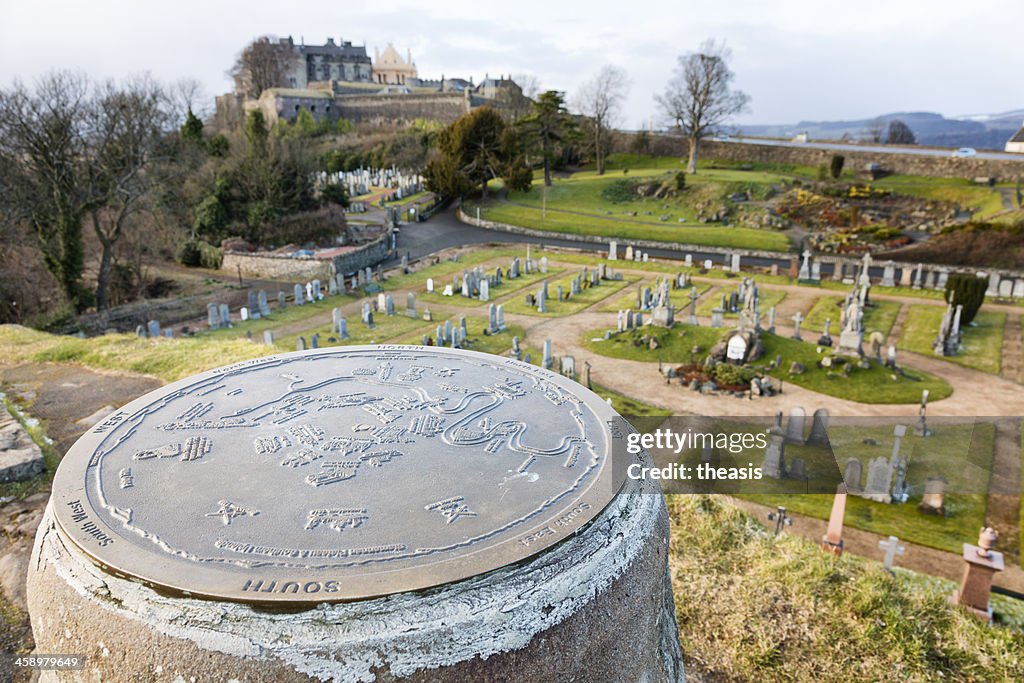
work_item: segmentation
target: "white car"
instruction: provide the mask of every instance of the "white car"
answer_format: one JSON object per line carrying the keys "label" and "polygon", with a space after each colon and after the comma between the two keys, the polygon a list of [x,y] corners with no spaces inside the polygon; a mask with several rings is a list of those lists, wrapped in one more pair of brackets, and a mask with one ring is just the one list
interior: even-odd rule
{"label": "white car", "polygon": [[952,153],[952,157],[957,158],[967,158],[976,156],[977,152],[974,148],[965,147],[958,149]]}
{"label": "white car", "polygon": [[730,141],[730,135],[724,134],[719,134],[715,135],[713,139],[720,142],[725,142]]}

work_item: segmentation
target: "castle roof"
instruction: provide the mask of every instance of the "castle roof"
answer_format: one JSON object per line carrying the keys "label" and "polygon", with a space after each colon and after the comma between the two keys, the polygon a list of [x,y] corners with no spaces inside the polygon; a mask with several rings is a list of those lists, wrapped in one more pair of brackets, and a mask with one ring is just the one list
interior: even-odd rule
{"label": "castle roof", "polygon": [[354,46],[350,41],[345,41],[340,44],[336,44],[332,39],[328,39],[327,43],[323,45],[302,45],[295,48],[304,56],[309,55],[354,57],[360,59],[369,60],[365,46]]}
{"label": "castle roof", "polygon": [[413,66],[410,53],[408,60],[404,59],[398,52],[392,43],[389,42],[385,49],[374,58],[375,66],[397,69],[412,69]]}

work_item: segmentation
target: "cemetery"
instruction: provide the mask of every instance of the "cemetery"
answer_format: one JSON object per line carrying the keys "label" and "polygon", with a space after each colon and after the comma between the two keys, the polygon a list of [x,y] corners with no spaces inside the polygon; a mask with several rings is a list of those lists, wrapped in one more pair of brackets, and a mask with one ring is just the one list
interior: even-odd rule
{"label": "cemetery", "polygon": [[[28,4],[18,9],[0,106],[0,682],[41,683],[100,681],[305,683],[634,682],[1024,681],[1024,131],[1008,80],[992,68],[945,69],[1012,40],[1013,16],[947,43],[935,70],[914,73],[935,102],[897,110],[895,95],[865,75],[901,68],[900,13],[852,27],[872,34],[846,65],[840,40],[824,60],[799,36],[821,18],[815,8],[745,8],[749,21],[690,20],[726,34],[698,44],[632,33],[614,22],[679,14],[671,3],[607,15],[603,6],[520,8],[505,12],[392,9],[375,13],[288,8],[294,27],[261,25],[258,6],[239,21],[218,21],[206,6],[160,16],[164,43],[190,47],[186,60],[145,35],[148,7],[116,8],[99,24],[75,26],[76,12]],[[109,72],[114,48],[153,43]],[[349,38],[309,36],[309,26],[330,24]],[[822,122],[787,82],[817,96]],[[797,124],[765,125],[766,104],[779,115]],[[585,67],[588,81],[562,83]]]}
{"label": "cemetery", "polygon": [[[986,302],[975,325],[958,331],[951,311],[929,289],[823,280],[816,285],[800,284],[801,277],[738,263],[730,256],[711,263],[643,258],[641,250],[620,241],[614,259],[541,246],[467,247],[332,282],[312,281],[252,289],[241,307],[212,303],[205,319],[165,327],[156,320],[131,334],[109,334],[85,340],[16,328],[0,328],[0,352],[12,363],[54,363],[147,374],[169,382],[235,361],[255,361],[268,355],[300,349],[323,351],[373,343],[383,348],[465,349],[547,368],[577,386],[589,386],[643,431],[674,415],[717,414],[735,416],[718,422],[720,429],[740,429],[752,419],[785,411],[767,449],[734,456],[686,452],[679,463],[758,464],[766,474],[755,492],[717,481],[711,490],[755,511],[785,507],[776,520],[799,518],[793,528],[832,517],[837,482],[850,485],[843,501],[843,529],[873,538],[878,560],[888,553],[899,581],[878,579],[871,562],[844,553],[841,565],[782,525],[774,547],[784,547],[802,572],[846,571],[861,586],[883,587],[887,598],[920,608],[918,574],[901,573],[901,565],[927,571],[919,557],[922,547],[952,559],[983,525],[999,523],[998,558],[1007,568],[995,578],[1020,571],[1021,510],[1018,497],[1001,513],[993,508],[990,487],[1005,455],[1006,431],[989,423],[958,423],[949,417],[985,400],[1003,404],[1020,389],[977,365],[975,339],[992,339],[988,329],[1010,319],[1005,304]],[[692,505],[706,505],[723,524],[744,524],[715,497],[667,492],[670,514],[695,515]],[[684,555],[670,556],[672,572],[686,571],[699,588],[722,578],[710,561],[698,572]],[[1000,625],[1024,624],[1024,608],[994,593],[990,603]],[[737,532],[754,557],[779,550],[745,531]],[[682,626],[689,614],[710,615],[676,591],[676,609]],[[743,562],[736,579],[744,586],[760,571]],[[929,577],[929,590],[952,594],[956,585]],[[748,672],[753,661],[738,652],[728,666]],[[863,425],[838,416],[852,412],[876,417]],[[906,425],[897,456],[893,459],[894,427]],[[26,490],[23,484],[0,484],[0,496]],[[1020,428],[1008,446],[1021,458]],[[743,615],[762,603],[747,594]],[[964,599],[980,602],[972,582]],[[949,356],[943,339],[958,339]],[[674,538],[692,533],[676,524]],[[793,596],[816,584],[810,577]],[[989,640],[978,639],[976,648],[994,647]],[[920,405],[927,390],[927,420]]]}

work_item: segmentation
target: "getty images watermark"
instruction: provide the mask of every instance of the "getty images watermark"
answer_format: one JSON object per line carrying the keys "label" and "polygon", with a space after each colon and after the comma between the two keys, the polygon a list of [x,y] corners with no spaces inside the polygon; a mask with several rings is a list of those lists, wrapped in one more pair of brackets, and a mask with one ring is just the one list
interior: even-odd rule
{"label": "getty images watermark", "polygon": [[[634,432],[627,435],[627,453],[637,455],[645,450],[653,452],[668,453],[678,456],[685,452],[699,449],[703,454],[710,449],[735,455],[741,454],[753,449],[767,450],[769,430],[755,433],[748,432],[718,433],[696,431],[688,427],[685,431],[677,432],[670,428],[658,428],[651,432]],[[760,480],[763,476],[762,468],[750,462],[743,466],[719,466],[709,460],[695,464],[674,461],[661,465],[645,465],[636,461],[627,467],[627,476],[632,479],[673,480],[679,481]]]}

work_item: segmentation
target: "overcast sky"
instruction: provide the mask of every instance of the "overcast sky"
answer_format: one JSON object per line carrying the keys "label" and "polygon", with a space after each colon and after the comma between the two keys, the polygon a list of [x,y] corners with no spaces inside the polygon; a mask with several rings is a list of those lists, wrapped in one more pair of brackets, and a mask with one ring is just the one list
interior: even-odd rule
{"label": "overcast sky", "polygon": [[76,68],[96,77],[119,77],[145,70],[166,81],[189,77],[200,79],[211,96],[231,89],[226,73],[240,49],[257,35],[274,34],[321,45],[328,35],[366,45],[370,54],[392,41],[403,55],[410,48],[422,78],[532,73],[544,88],[572,92],[606,63],[622,66],[633,80],[622,123],[631,129],[659,116],[653,99],[671,73],[678,55],[697,47],[706,37],[728,41],[737,86],[752,96],[751,110],[738,123],[788,123],[805,120],[862,118],[895,111],[936,111],[950,116],[1024,109],[1024,90],[1019,82],[1024,69],[1024,2],[1005,0],[861,0],[855,3],[830,0],[760,0],[604,2],[565,0],[522,0],[506,3],[455,0],[367,2],[342,1],[293,3],[280,0],[222,0],[159,2],[4,0],[4,17],[0,25],[0,82],[5,88],[15,78],[30,80],[48,69]]}

